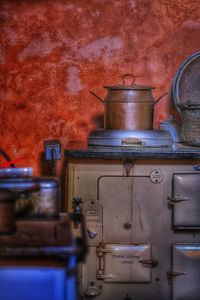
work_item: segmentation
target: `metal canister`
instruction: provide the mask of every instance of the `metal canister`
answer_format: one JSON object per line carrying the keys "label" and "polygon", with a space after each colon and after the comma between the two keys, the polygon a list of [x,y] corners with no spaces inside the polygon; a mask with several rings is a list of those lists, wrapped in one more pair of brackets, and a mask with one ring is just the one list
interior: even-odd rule
{"label": "metal canister", "polygon": [[[6,189],[12,191],[24,191],[29,190],[34,188],[37,183],[40,189],[29,194],[25,193],[20,193],[20,198],[19,196],[16,200],[15,208],[16,218],[21,219],[56,218],[59,214],[60,210],[60,187],[58,179],[53,177],[41,177],[25,176],[24,171],[20,172],[18,169],[14,169],[10,170],[6,169],[6,171],[0,169],[0,189]],[[23,176],[19,177],[21,173]]]}
{"label": "metal canister", "polygon": [[43,216],[49,218],[55,218],[59,215],[60,209],[60,187],[58,179],[54,177],[38,177],[34,179],[39,184],[40,188],[40,190],[31,194],[30,196],[30,200],[32,204],[32,208],[29,212],[29,216]]}

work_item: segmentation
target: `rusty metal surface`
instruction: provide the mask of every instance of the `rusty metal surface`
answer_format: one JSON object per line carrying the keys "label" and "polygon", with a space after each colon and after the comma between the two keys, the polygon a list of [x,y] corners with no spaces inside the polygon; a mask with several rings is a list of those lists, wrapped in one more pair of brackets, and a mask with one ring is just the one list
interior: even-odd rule
{"label": "rusty metal surface", "polygon": [[67,214],[60,214],[60,219],[52,221],[46,221],[42,220],[42,221],[37,220],[33,221],[16,221],[16,232],[11,235],[0,235],[0,247],[31,247],[54,246],[58,246],[71,245],[71,238],[70,223],[69,218]]}

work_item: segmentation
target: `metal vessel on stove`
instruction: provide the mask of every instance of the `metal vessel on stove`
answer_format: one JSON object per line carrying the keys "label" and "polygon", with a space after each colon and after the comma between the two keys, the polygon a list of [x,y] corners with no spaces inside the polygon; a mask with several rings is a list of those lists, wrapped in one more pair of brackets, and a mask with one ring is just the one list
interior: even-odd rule
{"label": "metal vessel on stove", "polygon": [[[152,93],[153,86],[146,86],[138,85],[134,83],[136,77],[131,74],[125,74],[122,78],[123,84],[119,85],[111,86],[104,86],[108,91],[106,96],[104,100],[103,100],[94,93],[90,92],[95,96],[104,104],[105,108],[105,128],[108,129],[133,130],[149,130],[153,129],[153,117],[154,105],[161,97],[155,102]],[[130,84],[126,84],[128,77],[132,79]]]}

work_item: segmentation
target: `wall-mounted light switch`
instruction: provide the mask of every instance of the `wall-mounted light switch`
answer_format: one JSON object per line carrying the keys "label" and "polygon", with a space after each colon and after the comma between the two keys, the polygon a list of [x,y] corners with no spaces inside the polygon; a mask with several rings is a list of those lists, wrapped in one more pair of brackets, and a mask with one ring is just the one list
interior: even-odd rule
{"label": "wall-mounted light switch", "polygon": [[61,158],[61,144],[59,140],[46,140],[45,142],[44,140],[45,154],[45,160],[60,160]]}

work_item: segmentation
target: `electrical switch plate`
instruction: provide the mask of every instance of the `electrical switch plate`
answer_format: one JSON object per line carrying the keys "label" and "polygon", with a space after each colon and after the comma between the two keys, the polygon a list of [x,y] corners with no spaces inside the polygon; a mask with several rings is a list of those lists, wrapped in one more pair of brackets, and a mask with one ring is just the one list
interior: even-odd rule
{"label": "electrical switch plate", "polygon": [[48,141],[44,141],[45,151],[45,160],[60,160],[61,158],[61,145],[59,140],[46,140]]}

